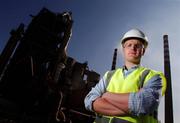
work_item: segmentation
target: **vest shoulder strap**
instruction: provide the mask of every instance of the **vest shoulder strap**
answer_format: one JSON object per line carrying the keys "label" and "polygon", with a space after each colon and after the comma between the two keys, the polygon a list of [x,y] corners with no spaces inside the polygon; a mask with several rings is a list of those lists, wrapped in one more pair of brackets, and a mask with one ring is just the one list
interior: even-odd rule
{"label": "vest shoulder strap", "polygon": [[106,77],[107,87],[113,75],[116,71],[117,70],[112,70],[114,71],[108,71]]}
{"label": "vest shoulder strap", "polygon": [[150,69],[146,69],[146,71],[145,69],[140,77],[139,85],[139,89],[141,89],[143,87],[144,83],[144,81],[146,77],[150,71]]}

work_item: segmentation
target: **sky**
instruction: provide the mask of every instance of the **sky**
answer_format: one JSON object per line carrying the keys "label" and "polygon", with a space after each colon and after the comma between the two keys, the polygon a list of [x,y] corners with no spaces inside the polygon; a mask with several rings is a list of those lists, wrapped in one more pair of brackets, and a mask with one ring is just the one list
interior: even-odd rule
{"label": "sky", "polygon": [[[72,35],[67,51],[68,55],[73,58],[82,63],[88,61],[89,70],[93,70],[103,75],[106,71],[111,69],[113,53],[115,48],[119,48],[118,52],[117,67],[121,67],[123,64],[122,55],[120,47],[120,40],[125,32],[133,28],[138,28],[146,34],[149,40],[149,45],[142,60],[142,65],[159,71],[164,71],[163,50],[163,35],[167,34],[169,39],[171,70],[171,74],[173,94],[174,123],[178,123],[180,120],[180,105],[180,98],[178,98],[178,93],[180,93],[180,84],[178,81],[178,70],[180,69],[180,65],[178,52],[180,52],[180,47],[179,43],[180,35],[180,0],[0,0],[0,52],[2,51],[10,36],[10,31],[17,28],[20,23],[24,23],[27,27],[31,20],[30,14],[35,15],[44,7],[45,7],[53,12],[60,13],[67,11],[71,11],[73,20]],[[163,97],[160,104],[159,111],[159,119],[163,123],[164,121],[164,97]]]}

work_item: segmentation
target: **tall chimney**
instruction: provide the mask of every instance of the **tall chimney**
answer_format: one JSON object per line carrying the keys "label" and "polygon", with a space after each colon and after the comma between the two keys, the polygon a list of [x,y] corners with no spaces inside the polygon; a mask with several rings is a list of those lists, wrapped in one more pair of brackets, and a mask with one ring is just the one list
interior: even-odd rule
{"label": "tall chimney", "polygon": [[164,73],[167,80],[167,87],[165,95],[165,123],[173,123],[173,106],[172,93],[171,78],[171,72],[170,61],[169,48],[168,39],[168,35],[164,35],[163,37],[164,41]]}
{"label": "tall chimney", "polygon": [[117,49],[118,48],[114,49],[114,53],[113,58],[111,70],[115,70],[116,69],[116,65],[117,55]]}

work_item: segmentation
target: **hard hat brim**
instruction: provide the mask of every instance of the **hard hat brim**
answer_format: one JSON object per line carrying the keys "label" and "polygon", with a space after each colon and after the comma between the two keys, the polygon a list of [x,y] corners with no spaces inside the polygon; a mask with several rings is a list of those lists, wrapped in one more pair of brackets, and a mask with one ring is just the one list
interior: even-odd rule
{"label": "hard hat brim", "polygon": [[142,38],[136,37],[126,37],[128,38],[124,38],[121,42],[122,46],[127,40],[134,39],[136,39],[142,42],[146,49],[147,45],[148,47],[148,42]]}

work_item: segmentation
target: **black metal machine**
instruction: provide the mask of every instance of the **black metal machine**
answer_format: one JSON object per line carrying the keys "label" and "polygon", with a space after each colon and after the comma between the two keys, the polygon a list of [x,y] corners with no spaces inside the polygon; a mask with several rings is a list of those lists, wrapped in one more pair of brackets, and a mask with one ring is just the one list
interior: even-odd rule
{"label": "black metal machine", "polygon": [[94,114],[85,110],[83,100],[85,96],[95,84],[99,81],[100,75],[94,71],[88,69],[88,63],[80,63],[71,57],[68,56],[66,51],[71,34],[73,20],[70,12],[54,13],[45,8],[43,8],[36,16],[32,16],[32,21],[25,30],[23,23],[15,30],[11,32],[11,36],[0,56],[0,123],[75,123],[80,123],[78,122],[91,123],[94,119]]}

